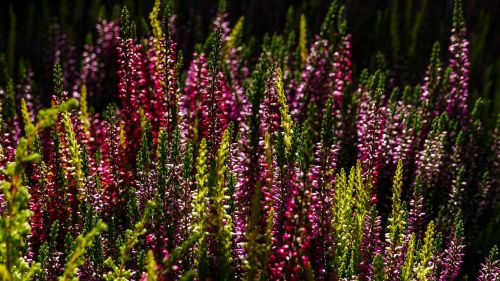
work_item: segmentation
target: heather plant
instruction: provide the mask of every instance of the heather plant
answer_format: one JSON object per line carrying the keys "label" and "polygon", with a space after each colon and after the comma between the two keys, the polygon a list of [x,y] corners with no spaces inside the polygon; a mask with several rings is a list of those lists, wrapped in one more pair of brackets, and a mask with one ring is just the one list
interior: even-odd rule
{"label": "heather plant", "polygon": [[[427,42],[421,35],[433,15],[428,12],[431,1],[392,1],[390,8],[378,11],[373,35],[358,29],[355,0],[329,2],[322,22],[305,8],[317,1],[289,7],[284,26],[262,36],[255,32],[256,19],[246,15],[233,19],[231,4],[221,0],[204,25],[183,26],[182,2],[153,0],[147,14],[140,2],[112,6],[96,1],[88,11],[94,30],[83,38],[75,26],[85,20],[80,16],[71,20],[69,9],[85,2],[78,0],[71,4],[61,1],[57,21],[44,14],[46,23],[43,66],[37,60],[19,57],[15,11],[9,7],[8,43],[0,45],[0,93],[0,275],[2,280],[442,280],[500,280],[498,249],[500,209],[500,124],[496,97],[488,96],[499,83],[492,78],[500,69],[499,65],[480,68],[487,30],[475,35],[463,16],[471,6],[454,0],[446,23],[448,41]],[[388,42],[365,59],[360,37],[367,43],[372,38]],[[488,85],[476,85],[481,79],[490,79]]]}
{"label": "heather plant", "polygon": [[36,124],[31,123],[29,119],[25,127],[26,136],[19,139],[16,150],[16,154],[13,162],[8,163],[4,172],[7,178],[1,182],[3,198],[5,201],[6,206],[1,217],[1,225],[2,229],[1,242],[1,268],[2,279],[9,280],[32,280],[34,276],[40,269],[40,264],[36,262],[31,262],[26,260],[23,254],[23,250],[26,244],[26,236],[30,233],[31,229],[29,222],[33,214],[27,205],[30,197],[28,188],[24,182],[24,170],[26,165],[32,162],[40,161],[41,155],[33,151],[32,147],[36,140],[38,133],[44,129],[53,125],[56,121],[60,112],[64,112],[77,103],[74,99],[69,101],[59,106],[44,110],[39,113]]}

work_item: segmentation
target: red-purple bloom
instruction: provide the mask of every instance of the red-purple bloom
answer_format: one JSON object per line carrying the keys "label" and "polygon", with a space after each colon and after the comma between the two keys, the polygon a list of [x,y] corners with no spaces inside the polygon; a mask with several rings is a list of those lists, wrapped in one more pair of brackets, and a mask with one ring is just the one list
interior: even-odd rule
{"label": "red-purple bloom", "polygon": [[207,58],[205,54],[193,53],[193,61],[192,61],[187,72],[185,84],[184,93],[179,102],[180,106],[180,116],[182,120],[182,132],[184,140],[189,140],[195,138],[195,131],[197,134],[196,138],[201,139],[201,128],[202,112],[201,108],[203,91],[206,91],[208,83],[208,71]]}
{"label": "red-purple bloom", "polygon": [[139,115],[141,98],[147,94],[145,86],[146,82],[146,67],[142,50],[142,45],[138,44],[134,38],[121,38],[120,45],[117,49],[119,54],[119,68],[118,75],[120,80],[118,85],[119,95],[122,102],[122,106],[121,111],[124,128],[126,132],[125,135],[126,140],[125,147],[126,154],[129,163],[135,163],[135,159],[139,145],[141,132],[140,116]]}
{"label": "red-purple bloom", "polygon": [[478,279],[476,280],[481,281],[494,281],[499,279],[500,277],[500,261],[498,258],[498,250],[495,245],[495,247],[491,250],[490,256],[486,258],[484,262],[481,265],[480,273]]}
{"label": "red-purple bloom", "polygon": [[310,259],[308,253],[311,243],[311,227],[309,221],[311,214],[311,189],[307,187],[309,185],[304,182],[304,177],[298,168],[295,168],[292,177],[288,183],[288,187],[290,194],[286,202],[283,217],[284,223],[282,232],[274,232],[273,242],[275,243],[271,257],[271,271],[270,280],[300,280],[305,269],[310,266]]}
{"label": "red-purple bloom", "polygon": [[441,268],[441,271],[439,275],[439,281],[455,280],[459,274],[461,265],[462,265],[465,245],[464,244],[464,239],[461,227],[455,226],[450,236],[447,246],[441,254],[438,262]]}
{"label": "red-purple bloom", "polygon": [[[382,154],[384,146],[384,134],[386,134],[386,107],[374,97],[375,93],[361,86],[358,90],[361,95],[361,101],[359,108],[358,116],[356,122],[358,142],[357,143],[357,148],[358,158],[361,162],[363,173],[365,179],[371,181],[375,189],[376,188],[381,168],[383,167]],[[379,91],[380,89],[375,90]]]}
{"label": "red-purple bloom", "polygon": [[468,90],[470,66],[469,57],[469,42],[465,37],[466,30],[464,26],[455,25],[452,30],[450,41],[449,51],[451,56],[449,62],[449,66],[451,69],[449,80],[450,90],[447,99],[447,104],[446,111],[450,117],[457,117],[464,125],[468,111],[468,104],[467,106],[469,92]]}
{"label": "red-purple bloom", "polygon": [[305,67],[301,75],[301,80],[296,93],[295,99],[290,102],[291,106],[290,108],[292,116],[293,116],[299,120],[304,120],[307,109],[308,103],[316,103],[321,109],[332,91],[329,73],[332,67],[329,63],[328,42],[323,39],[318,38],[311,47],[306,63]]}
{"label": "red-purple bloom", "polygon": [[382,248],[381,233],[382,229],[380,216],[373,215],[365,215],[365,222],[363,230],[363,235],[361,247],[360,251],[361,253],[361,260],[359,266],[359,273],[358,278],[362,281],[372,280],[373,274],[373,270],[372,266],[373,260],[375,256],[382,253]]}

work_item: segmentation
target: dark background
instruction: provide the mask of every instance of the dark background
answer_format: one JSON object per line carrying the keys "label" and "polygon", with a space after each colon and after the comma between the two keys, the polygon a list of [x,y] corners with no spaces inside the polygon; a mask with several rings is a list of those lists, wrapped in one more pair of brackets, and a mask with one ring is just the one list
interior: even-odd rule
{"label": "dark background", "polygon": [[[394,69],[402,79],[398,84],[420,82],[428,62],[432,46],[435,41],[440,41],[443,61],[446,61],[446,49],[449,43],[449,34],[452,18],[452,0],[351,0],[338,2],[346,4],[349,31],[353,36],[353,58],[355,73],[372,64],[378,51],[384,53],[388,69]],[[39,65],[43,66],[44,48],[47,32],[53,22],[58,22],[61,30],[67,34],[69,40],[80,52],[87,34],[95,31],[95,24],[98,18],[116,18],[119,14],[122,3],[126,4],[137,24],[139,33],[143,24],[149,22],[148,16],[154,1],[66,0],[1,0],[0,11],[0,51],[7,49],[11,19],[8,7],[12,7],[16,20],[15,58],[29,58],[35,70]],[[500,37],[497,32],[500,28],[500,1],[464,0],[464,9],[469,39],[471,43],[471,60],[472,66],[471,92],[474,97],[481,96],[487,101],[487,110],[492,118],[498,114],[500,106]],[[282,32],[285,23],[288,7],[293,6],[297,13],[304,13],[307,17],[308,29],[316,35],[330,3],[330,0],[312,0],[308,1],[290,0],[256,0],[234,1],[228,0],[227,9],[230,22],[234,24],[241,15],[245,15],[245,34],[247,38],[254,35],[257,44],[265,33]],[[188,60],[195,44],[204,41],[209,30],[210,24],[217,11],[218,0],[172,0],[171,2],[177,15],[177,42]],[[416,15],[426,3],[421,26],[417,33],[416,52],[411,58],[406,54],[409,49],[409,41]],[[395,25],[398,30],[400,45],[399,55],[394,53],[391,30]]]}
{"label": "dark background", "polygon": [[[352,35],[354,78],[365,67],[373,68],[377,52],[384,54],[387,67],[399,78],[391,86],[402,86],[406,83],[415,84],[420,83],[429,60],[432,46],[435,41],[441,42],[441,57],[443,62],[447,62],[447,49],[452,21],[452,0],[349,0],[346,4],[348,30]],[[19,0],[0,0],[0,53],[12,53],[16,62],[22,58],[28,60],[34,71],[39,95],[44,96],[47,89],[51,89],[52,65],[47,65],[47,38],[52,31],[54,23],[58,23],[58,28],[67,35],[67,39],[76,49],[76,54],[80,54],[88,34],[95,34],[95,24],[99,18],[117,19],[124,1],[138,27],[138,33],[144,33],[143,22],[149,23],[148,16],[154,1],[66,0],[37,1]],[[500,109],[500,1],[488,0],[464,0],[464,9],[468,37],[471,42],[471,79],[470,84],[471,100],[481,97],[487,102],[483,118],[485,126],[491,129],[494,125]],[[248,0],[244,1],[228,0],[227,6],[228,16],[232,26],[241,15],[245,16],[245,39],[255,38],[257,47],[265,34],[281,33],[284,28],[288,7],[293,6],[296,12],[306,14],[308,27],[312,34],[317,34],[331,1],[327,0],[300,1],[296,0]],[[217,11],[217,0],[173,0],[174,10],[178,17],[176,39],[188,62],[196,43],[203,43],[210,29],[210,25]],[[465,267],[467,272],[477,272],[477,267],[491,246],[489,241],[476,241],[479,249],[468,249]],[[422,25],[417,31],[415,50],[413,55],[408,54],[412,30],[417,15],[422,9]],[[109,89],[109,101],[116,97],[116,85],[110,82]],[[398,53],[394,48],[394,27],[401,43]],[[13,69],[11,74],[15,79],[17,69]],[[93,104],[98,108],[105,105]],[[259,50],[254,50],[257,58]],[[421,8],[427,2],[425,10]],[[313,42],[310,36],[308,43]]]}

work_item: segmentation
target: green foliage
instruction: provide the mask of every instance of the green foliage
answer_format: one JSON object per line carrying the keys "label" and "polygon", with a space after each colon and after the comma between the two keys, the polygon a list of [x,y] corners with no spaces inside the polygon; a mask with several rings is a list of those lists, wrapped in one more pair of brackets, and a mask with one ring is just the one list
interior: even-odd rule
{"label": "green foliage", "polygon": [[202,235],[201,233],[194,233],[179,246],[175,248],[170,252],[168,257],[167,259],[163,261],[164,267],[163,274],[168,274],[172,273],[172,266],[185,255],[189,253],[189,252],[192,248],[199,240]]}
{"label": "green foliage", "polygon": [[163,32],[161,26],[161,24],[158,19],[158,15],[160,11],[161,0],[155,0],[153,8],[149,16],[154,38],[155,38],[155,43],[157,50],[160,50],[159,39],[160,41],[163,37]]}
{"label": "green foliage", "polygon": [[89,138],[90,136],[90,131],[89,133],[90,125],[89,116],[87,100],[87,87],[83,84],[81,88],[80,105],[80,121],[82,129],[86,137]]}
{"label": "green foliage", "polygon": [[105,280],[122,281],[126,281],[130,279],[133,275],[133,271],[126,268],[126,264],[130,257],[131,253],[133,249],[139,242],[139,238],[146,233],[146,224],[150,218],[152,210],[155,206],[151,200],[146,206],[140,221],[136,223],[134,229],[128,229],[125,233],[125,238],[119,247],[119,253],[118,266],[111,257],[106,258],[105,264],[110,267],[111,271],[110,271],[103,276]]}
{"label": "green foliage", "polygon": [[382,255],[381,254],[377,254],[374,259],[373,264],[373,280],[376,281],[382,281],[387,280],[386,275],[384,269],[384,260]]}
{"label": "green foliage", "polygon": [[299,39],[300,60],[300,65],[302,69],[305,65],[307,58],[308,53],[307,48],[307,25],[305,16],[302,13],[300,17]]}
{"label": "green foliage", "polygon": [[[55,107],[40,110],[37,116],[37,124],[35,127],[35,131],[44,129],[52,126],[56,123],[59,112],[65,112],[77,107],[79,102],[75,99],[71,98],[58,106],[58,108],[53,108]],[[36,136],[30,132],[26,132],[27,138]]]}
{"label": "green foliage", "polygon": [[370,199],[372,190],[371,185],[367,184],[366,185],[363,181],[361,164],[358,160],[356,167],[352,169],[349,178],[349,185],[353,185],[352,190],[355,192],[353,196],[355,210],[353,226],[354,233],[351,259],[351,267],[354,267],[358,265],[360,261],[361,253],[360,251],[361,247],[362,239],[364,232],[365,217],[370,213],[371,205]]}
{"label": "green foliage", "polygon": [[190,231],[200,233],[202,234],[198,240],[196,252],[195,266],[198,267],[198,275],[203,281],[206,276],[207,272],[207,248],[206,239],[207,231],[206,220],[208,199],[207,201],[208,187],[208,175],[209,173],[207,165],[207,155],[208,153],[206,140],[202,139],[200,144],[199,153],[196,166],[196,181],[198,185],[195,195],[192,201],[193,207],[193,214],[192,214],[194,221]]}
{"label": "green foliage", "polygon": [[54,91],[57,97],[61,97],[62,94],[64,90],[63,81],[63,77],[62,68],[60,64],[57,64],[54,66],[53,75]]}
{"label": "green foliage", "polygon": [[7,82],[6,90],[6,94],[4,108],[4,116],[6,121],[13,122],[16,116],[16,112],[15,97],[14,83],[12,79],[9,78]]}
{"label": "green foliage", "polygon": [[291,148],[292,142],[292,120],[290,115],[286,97],[284,91],[284,89],[282,77],[282,73],[279,67],[276,72],[276,85],[275,85],[279,103],[280,107],[280,113],[282,132],[285,146],[285,150],[287,154],[289,153]]}
{"label": "green foliage", "polygon": [[403,182],[403,165],[401,159],[398,163],[395,176],[394,177],[393,185],[392,208],[391,214],[388,219],[388,224],[386,236],[386,241],[389,243],[393,243],[399,245],[401,241],[400,240],[404,230],[406,222],[403,219],[404,210],[402,209],[401,198],[401,194]]}
{"label": "green foliage", "polygon": [[94,239],[99,236],[100,233],[107,230],[107,225],[100,220],[95,227],[91,231],[84,235],[79,235],[76,240],[76,247],[73,252],[70,256],[66,264],[65,269],[63,276],[58,279],[61,281],[67,281],[72,280],[74,281],[79,280],[77,276],[78,267],[84,263],[84,256],[88,248],[92,247]]}
{"label": "green foliage", "polygon": [[432,220],[429,224],[425,233],[424,244],[418,255],[419,262],[415,269],[416,278],[420,281],[428,280],[429,275],[433,269],[433,264],[432,266],[431,260],[433,259],[434,253],[435,234],[434,231],[434,223]]}
{"label": "green foliage", "polygon": [[143,135],[141,141],[139,150],[137,156],[137,169],[141,176],[139,176],[141,180],[145,181],[148,173],[151,169],[151,165],[153,160],[153,155],[154,151],[153,144],[153,139],[149,122],[146,121]]}
{"label": "green foliage", "polygon": [[[333,266],[335,271],[339,277],[346,277],[352,275],[359,261],[360,252],[359,252],[363,230],[363,223],[366,215],[371,207],[369,201],[370,187],[363,182],[360,162],[356,166],[352,168],[348,178],[343,168],[340,173],[336,176],[333,201],[332,218],[333,238],[336,242],[334,246],[333,257]],[[353,210],[355,215],[353,217]]]}
{"label": "green foliage", "polygon": [[30,233],[31,229],[29,221],[33,213],[28,209],[28,203],[30,196],[27,187],[24,182],[24,168],[27,163],[36,162],[40,160],[40,155],[29,151],[28,149],[38,137],[38,133],[54,123],[59,113],[64,112],[76,101],[70,100],[56,108],[51,108],[40,112],[38,116],[38,121],[35,126],[26,125],[26,136],[19,139],[14,160],[14,162],[8,163],[6,170],[2,171],[6,176],[6,180],[1,181],[0,184],[6,203],[6,209],[0,218],[0,273],[3,280],[31,280],[35,274],[40,270],[40,263],[34,262],[30,264],[24,259],[23,252],[25,245],[25,238]]}
{"label": "green foliage", "polygon": [[322,38],[326,38],[331,39],[335,31],[334,28],[335,21],[337,17],[337,13],[338,5],[337,0],[333,0],[329,7],[329,8],[321,26],[320,35]]}
{"label": "green foliage", "polygon": [[82,168],[81,149],[79,144],[76,138],[73,130],[73,126],[71,122],[70,115],[67,113],[62,113],[62,121],[65,131],[65,139],[67,143],[69,149],[70,163],[73,169],[68,169],[69,176],[74,178],[75,183],[78,189],[78,196],[79,200],[83,202],[86,197],[86,190],[84,190],[84,178]]}
{"label": "green foliage", "polygon": [[414,270],[414,260],[416,241],[416,237],[415,233],[412,233],[409,240],[408,247],[403,266],[401,272],[401,280],[404,281],[408,281],[413,280],[414,273],[413,268]]}
{"label": "green foliage", "polygon": [[422,23],[423,22],[426,10],[428,4],[428,0],[422,0],[421,3],[420,9],[418,11],[415,17],[410,34],[411,42],[409,47],[408,50],[408,57],[413,60],[415,56],[416,52],[417,44],[418,40],[418,36],[421,29]]}
{"label": "green foliage", "polygon": [[224,47],[224,57],[227,57],[228,53],[228,51],[232,48],[237,47],[241,42],[243,34],[245,17],[241,16],[231,31],[231,32],[227,41]]}
{"label": "green foliage", "polygon": [[121,30],[123,38],[126,39],[132,37],[131,22],[130,24],[129,12],[126,6],[124,5],[121,12]]}
{"label": "green foliage", "polygon": [[153,252],[150,250],[149,249],[147,256],[148,263],[147,264],[147,281],[154,281],[158,280],[157,275],[156,268],[157,266]]}
{"label": "green foliage", "polygon": [[222,280],[231,280],[233,275],[231,262],[232,264],[232,220],[225,210],[229,208],[226,201],[230,198],[225,194],[227,193],[226,180],[226,173],[227,169],[226,164],[228,158],[229,148],[229,129],[226,129],[223,134],[216,162],[216,185],[213,194],[210,199],[210,205],[214,213],[213,217],[210,217],[209,221],[216,230],[215,235],[218,245],[217,249],[220,251],[220,265],[222,276],[221,275]]}
{"label": "green foliage", "polygon": [[459,30],[465,28],[465,21],[463,15],[463,4],[462,0],[454,0],[453,3],[453,28],[457,29],[457,31],[461,31]]}

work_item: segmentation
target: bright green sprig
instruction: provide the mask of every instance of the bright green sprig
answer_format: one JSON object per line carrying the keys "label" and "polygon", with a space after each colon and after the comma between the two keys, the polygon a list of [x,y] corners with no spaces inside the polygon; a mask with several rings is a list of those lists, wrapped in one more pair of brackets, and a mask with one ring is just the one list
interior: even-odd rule
{"label": "bright green sprig", "polygon": [[67,110],[77,102],[73,98],[56,108],[45,109],[40,111],[36,125],[24,127],[26,136],[19,139],[16,150],[14,162],[8,163],[6,168],[3,172],[8,178],[0,182],[0,186],[4,195],[6,203],[6,209],[0,219],[0,275],[3,280],[31,280],[34,274],[40,270],[40,264],[35,262],[30,264],[23,258],[22,251],[25,246],[25,237],[30,233],[31,229],[29,223],[32,213],[28,208],[28,203],[30,196],[27,188],[23,181],[25,177],[24,172],[24,167],[27,163],[39,161],[41,157],[39,154],[30,152],[28,148],[33,145],[34,142],[38,137],[39,132],[55,123],[59,114]]}
{"label": "bright green sprig", "polygon": [[[29,113],[27,107],[26,101],[23,99],[21,99],[21,114],[23,121],[25,129],[25,132],[32,131],[33,131],[35,126],[32,121]],[[40,141],[39,137],[35,135],[34,139],[33,144],[28,147],[28,150],[32,150],[33,146],[37,148],[38,148]],[[38,149],[34,149],[36,150],[32,152],[39,152]]]}
{"label": "bright green sprig", "polygon": [[362,174],[361,162],[358,160],[355,168],[351,172],[349,176],[349,185],[354,186],[349,189],[355,191],[355,198],[351,199],[355,201],[354,229],[355,233],[353,238],[354,244],[352,248],[353,253],[351,259],[352,257],[352,268],[358,264],[359,264],[361,253],[360,251],[364,229],[365,219],[371,208],[371,203],[370,199],[371,191],[371,186],[364,183],[363,179]]}
{"label": "bright green sprig", "polygon": [[88,248],[92,247],[94,239],[102,232],[107,230],[107,225],[100,220],[95,227],[89,232],[85,236],[79,235],[76,240],[76,247],[69,259],[65,267],[64,275],[58,279],[61,281],[74,281],[79,280],[77,276],[78,267],[85,263],[83,258]]}
{"label": "bright green sprig", "polygon": [[125,5],[124,5],[121,11],[121,31],[123,39],[125,39],[130,38],[132,34],[129,12]]}
{"label": "bright green sprig", "polygon": [[371,195],[371,186],[366,184],[363,180],[361,164],[358,160],[357,166],[352,167],[348,177],[343,168],[336,177],[333,197],[332,212],[333,242],[334,240],[333,265],[334,269],[340,277],[344,277],[353,276],[360,261],[361,255],[360,249],[362,241],[365,218],[371,208],[370,193]]}
{"label": "bright green sprig", "polygon": [[273,162],[273,150],[271,140],[271,136],[267,131],[264,136],[264,150],[266,162],[268,166],[269,172],[270,177],[273,178],[274,171]]}
{"label": "bright green sprig", "polygon": [[[155,0],[153,8],[149,16],[150,20],[150,24],[152,28],[153,36],[155,39],[155,43],[156,47],[159,47],[159,42],[163,37],[163,32],[162,30],[160,20],[159,22],[158,17],[160,10],[161,1],[159,0]],[[156,49],[159,50],[159,48]]]}
{"label": "bright green sprig", "polygon": [[[332,214],[332,224],[334,232],[333,234],[335,243],[333,265],[339,276],[346,276],[350,262],[348,255],[350,253],[352,237],[352,209],[354,203],[352,199],[353,191],[353,184],[347,181],[347,176],[343,168],[337,176],[335,181],[336,185],[334,191]],[[350,173],[355,174],[354,167]]]}
{"label": "bright green sprig", "polygon": [[150,249],[147,254],[147,262],[148,260],[147,267],[147,281],[158,281],[156,269],[157,266],[153,252]]}
{"label": "bright green sprig", "polygon": [[215,216],[213,220],[213,223],[217,230],[217,239],[219,242],[221,254],[221,271],[225,275],[224,279],[230,279],[232,269],[231,265],[232,261],[231,245],[232,237],[231,235],[232,231],[232,221],[226,210],[230,207],[225,202],[230,198],[225,194],[227,193],[226,180],[226,173],[227,169],[226,164],[229,152],[229,129],[226,129],[223,134],[218,154],[216,165],[216,186],[211,201],[211,206],[215,212]]}
{"label": "bright green sprig", "polygon": [[231,31],[230,35],[229,33],[229,38],[226,43],[224,50],[224,57],[227,57],[228,53],[229,50],[234,47],[237,46],[238,42],[240,41],[243,34],[245,17],[241,16]]}
{"label": "bright green sprig", "polygon": [[90,131],[89,133],[90,126],[88,109],[87,96],[87,87],[84,85],[81,86],[80,107],[80,120],[83,131],[85,135],[85,136],[90,137]]}
{"label": "bright green sprig", "polygon": [[386,234],[386,239],[388,243],[392,243],[399,244],[404,226],[403,216],[404,212],[402,208],[401,199],[401,193],[403,182],[403,168],[402,162],[403,161],[399,160],[394,178],[393,185],[392,207],[392,211],[390,216],[388,219],[388,230]]}
{"label": "bright green sprig", "polygon": [[429,224],[425,233],[424,244],[418,255],[419,259],[419,263],[415,270],[416,276],[419,281],[424,281],[428,280],[428,276],[433,269],[433,266],[431,262],[433,255],[435,235],[434,230],[434,221],[431,221]]}
{"label": "bright green sprig", "polygon": [[72,98],[67,101],[61,104],[57,108],[55,107],[40,110],[37,119],[37,124],[34,129],[35,130],[26,133],[28,140],[31,136],[33,138],[37,135],[35,132],[39,131],[39,130],[53,126],[56,122],[60,112],[65,112],[69,110],[78,106],[78,100]]}
{"label": "bright green sprig", "polygon": [[305,65],[307,58],[307,37],[306,39],[307,33],[307,23],[304,14],[301,14],[300,19],[299,40],[300,60],[300,65],[302,69]]}
{"label": "bright green sprig", "polygon": [[[273,232],[272,234],[274,223],[274,219],[275,215],[274,212],[274,208],[271,207],[268,214],[266,221],[265,238],[266,236],[264,247],[264,251],[262,264],[267,265],[270,257],[273,243]],[[263,272],[262,276],[264,280],[266,280],[268,276],[267,267],[266,267]]]}
{"label": "bright green sprig", "polygon": [[275,85],[279,103],[280,109],[281,122],[281,126],[283,130],[283,134],[285,147],[287,153],[289,152],[292,144],[292,120],[290,115],[286,97],[284,91],[283,79],[281,69],[277,67],[276,74],[276,85]]}
{"label": "bright green sprig", "polygon": [[13,80],[9,78],[7,82],[6,88],[5,91],[6,91],[5,96],[5,110],[4,108],[5,114],[5,118],[6,116],[7,121],[11,121],[16,117],[16,113],[15,96],[14,84]]}
{"label": "bright green sprig", "polygon": [[126,264],[134,247],[139,243],[139,238],[146,233],[146,224],[155,205],[153,201],[149,201],[147,204],[140,221],[136,223],[134,229],[128,229],[125,234],[125,239],[123,243],[119,248],[120,252],[119,265],[116,265],[112,258],[110,256],[104,263],[112,269],[109,272],[103,276],[105,280],[122,281],[126,281],[131,279],[133,272],[132,270],[126,268]]}
{"label": "bright green sprig", "polygon": [[204,221],[206,208],[207,207],[206,196],[208,192],[208,178],[207,155],[207,147],[206,140],[202,139],[199,150],[199,154],[197,158],[197,162],[196,169],[197,172],[195,177],[198,184],[197,192],[193,201],[194,207],[193,205],[194,217],[197,222],[193,230],[202,233],[204,232],[203,219]]}
{"label": "bright green sprig", "polygon": [[415,233],[411,233],[410,240],[408,246],[407,252],[401,272],[401,281],[408,281],[413,280],[413,276],[414,272],[413,273],[414,259],[415,251],[416,237]]}
{"label": "bright green sprig", "polygon": [[65,112],[62,115],[62,122],[65,129],[66,135],[66,140],[68,144],[70,158],[70,162],[73,168],[68,172],[72,173],[74,172],[73,176],[75,180],[79,192],[78,197],[82,202],[85,198],[86,194],[83,183],[84,179],[82,168],[82,160],[80,155],[81,151],[80,145],[77,141],[74,133],[73,128],[69,114]]}
{"label": "bright green sprig", "polygon": [[199,149],[199,154],[197,158],[196,171],[195,179],[198,185],[197,190],[192,201],[194,223],[191,230],[193,232],[202,233],[198,240],[197,252],[197,256],[195,260],[195,264],[198,268],[198,273],[201,279],[206,273],[207,252],[206,237],[206,217],[208,186],[208,175],[207,156],[208,152],[206,139],[202,139]]}
{"label": "bright green sprig", "polygon": [[263,249],[261,244],[259,242],[260,234],[259,229],[260,231],[259,225],[262,214],[261,204],[262,198],[262,193],[261,189],[257,186],[255,191],[252,197],[252,203],[250,213],[249,221],[246,230],[246,240],[245,247],[247,254],[243,262],[243,267],[245,279],[250,280],[260,280],[259,275],[264,264],[260,262],[262,257],[261,253]]}

